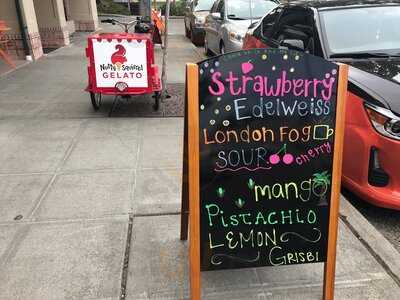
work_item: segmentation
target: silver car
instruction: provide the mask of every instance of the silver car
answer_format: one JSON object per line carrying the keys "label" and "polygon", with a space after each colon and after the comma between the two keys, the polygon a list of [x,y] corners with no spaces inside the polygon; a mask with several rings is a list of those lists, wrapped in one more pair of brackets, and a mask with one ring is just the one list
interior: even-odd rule
{"label": "silver car", "polygon": [[190,38],[193,44],[197,46],[202,46],[204,42],[204,26],[205,18],[209,13],[214,1],[215,0],[192,0],[187,3],[185,11],[184,21],[185,25],[185,33],[186,37]]}
{"label": "silver car", "polygon": [[206,54],[209,55],[213,53],[218,54],[222,54],[226,52],[241,50],[244,36],[249,26],[256,23],[268,12],[274,8],[279,4],[279,0],[216,0],[211,9],[210,13],[206,18],[204,27],[205,29],[205,35],[204,46]]}

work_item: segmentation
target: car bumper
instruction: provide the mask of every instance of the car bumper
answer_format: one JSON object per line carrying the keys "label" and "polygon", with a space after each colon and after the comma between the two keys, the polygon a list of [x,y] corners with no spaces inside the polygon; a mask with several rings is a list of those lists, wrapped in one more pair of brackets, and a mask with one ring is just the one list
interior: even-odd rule
{"label": "car bumper", "polygon": [[228,40],[225,44],[225,48],[226,52],[232,52],[242,50],[243,42],[241,42],[234,40],[228,39]]}
{"label": "car bumper", "polygon": [[392,209],[396,210],[400,210],[400,198],[399,194],[390,189],[384,188],[378,188],[369,186],[362,186],[359,184],[344,176],[342,179],[343,186],[352,191],[356,195],[362,199],[372,204],[380,207]]}
{"label": "car bumper", "polygon": [[203,38],[205,34],[205,30],[203,26],[204,25],[195,25],[192,29],[192,33],[199,36],[203,36]]}
{"label": "car bumper", "polygon": [[[400,163],[400,141],[385,137],[375,131],[370,122],[363,106],[362,101],[349,96],[348,103],[348,110],[346,117],[343,172],[342,181],[344,186],[362,199],[375,205],[382,207],[393,209],[400,210],[400,173],[399,169]],[[376,150],[377,163],[380,169],[388,176],[388,180],[383,180],[383,186],[376,186],[373,168],[374,155],[372,153]],[[381,179],[378,175],[377,182]]]}

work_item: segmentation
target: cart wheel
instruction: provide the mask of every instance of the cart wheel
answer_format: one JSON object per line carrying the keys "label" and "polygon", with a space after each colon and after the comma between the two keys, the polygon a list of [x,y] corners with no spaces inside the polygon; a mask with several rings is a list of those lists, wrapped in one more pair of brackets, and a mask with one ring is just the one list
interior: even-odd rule
{"label": "cart wheel", "polygon": [[96,94],[92,92],[90,92],[91,102],[93,107],[95,111],[98,111],[101,106],[102,102],[101,103],[102,97],[102,95],[100,93]]}
{"label": "cart wheel", "polygon": [[155,102],[153,106],[153,109],[156,111],[158,111],[159,107],[159,104],[161,96],[160,92],[155,92],[154,95]]}

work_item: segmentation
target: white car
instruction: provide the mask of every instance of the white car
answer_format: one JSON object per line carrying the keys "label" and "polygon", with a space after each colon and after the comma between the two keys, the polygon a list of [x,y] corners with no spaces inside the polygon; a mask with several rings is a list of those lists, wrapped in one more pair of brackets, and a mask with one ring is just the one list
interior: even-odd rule
{"label": "white car", "polygon": [[205,31],[205,35],[204,46],[206,54],[209,55],[213,53],[218,54],[222,54],[226,52],[241,50],[244,37],[248,28],[252,25],[257,23],[265,14],[277,6],[280,2],[277,0],[217,0],[212,7],[210,13],[206,18],[204,27]]}

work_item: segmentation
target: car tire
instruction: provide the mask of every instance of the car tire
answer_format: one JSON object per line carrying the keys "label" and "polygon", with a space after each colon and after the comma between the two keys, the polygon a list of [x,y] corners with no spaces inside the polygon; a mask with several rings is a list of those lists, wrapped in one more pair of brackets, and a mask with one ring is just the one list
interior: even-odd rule
{"label": "car tire", "polygon": [[185,36],[190,39],[190,32],[187,27],[185,23]]}
{"label": "car tire", "polygon": [[225,50],[225,46],[223,41],[221,39],[220,45],[219,49],[220,47],[220,53],[221,55],[226,53]]}
{"label": "car tire", "polygon": [[209,49],[208,44],[206,37],[205,35],[204,42],[204,51],[206,56],[209,57],[213,55],[212,51]]}

